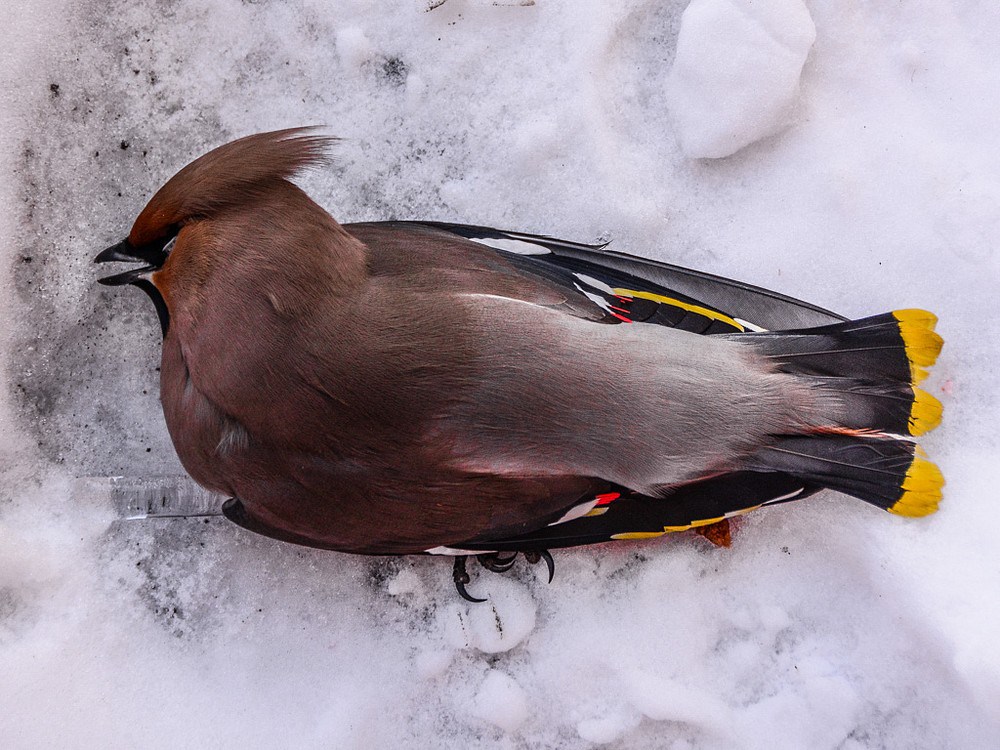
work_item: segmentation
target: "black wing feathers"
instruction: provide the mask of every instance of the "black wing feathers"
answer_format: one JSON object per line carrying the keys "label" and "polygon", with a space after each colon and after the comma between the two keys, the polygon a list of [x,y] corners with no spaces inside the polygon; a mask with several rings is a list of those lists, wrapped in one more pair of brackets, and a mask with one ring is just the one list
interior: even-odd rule
{"label": "black wing feathers", "polygon": [[421,224],[495,247],[505,242],[521,242],[535,245],[548,255],[531,255],[526,257],[573,270],[573,261],[584,262],[586,268],[597,268],[610,279],[617,278],[630,280],[626,286],[642,291],[659,292],[683,301],[692,302],[770,330],[804,328],[845,321],[844,317],[806,302],[762,288],[695,270],[607,250],[607,244],[591,245],[524,233],[510,232],[485,227],[438,222],[420,222]]}

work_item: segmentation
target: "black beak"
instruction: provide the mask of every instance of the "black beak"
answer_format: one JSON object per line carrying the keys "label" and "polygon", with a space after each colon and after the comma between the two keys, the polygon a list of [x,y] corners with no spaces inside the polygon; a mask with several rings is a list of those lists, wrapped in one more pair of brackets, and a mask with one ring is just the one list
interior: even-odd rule
{"label": "black beak", "polygon": [[145,257],[148,253],[137,251],[126,238],[117,244],[107,248],[97,255],[94,259],[94,263],[116,262],[147,263],[145,266],[118,274],[98,279],[98,283],[110,286],[115,286],[135,283],[143,278],[152,271],[160,266],[150,263],[150,258]]}
{"label": "black beak", "polygon": [[143,266],[118,274],[98,279],[98,283],[109,286],[132,284],[144,291],[151,299],[156,309],[163,336],[166,336],[169,325],[169,311],[161,294],[149,277],[152,272],[162,267],[166,259],[176,233],[141,248],[136,248],[126,239],[104,250],[95,257],[94,263],[117,262],[144,263]]}
{"label": "black beak", "polygon": [[126,238],[117,244],[107,248],[97,255],[94,260],[95,263],[100,263],[116,261],[133,261],[137,260],[134,254],[134,250]]}

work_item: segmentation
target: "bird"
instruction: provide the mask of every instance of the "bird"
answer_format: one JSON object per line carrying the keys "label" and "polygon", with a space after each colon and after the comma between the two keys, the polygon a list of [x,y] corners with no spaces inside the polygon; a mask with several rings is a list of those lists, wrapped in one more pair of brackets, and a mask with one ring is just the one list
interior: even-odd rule
{"label": "bird", "polygon": [[839,491],[897,515],[919,517],[935,512],[942,497],[943,475],[915,440],[941,422],[942,403],[918,386],[942,348],[933,313],[911,308],[851,321],[819,307],[747,284],[591,245],[481,226],[429,221],[340,223],[292,181],[302,171],[326,166],[336,139],[306,127],[248,135],[209,151],[178,171],[147,202],[124,239],[100,253],[94,261],[142,264],[98,281],[107,286],[134,285],[151,297],[163,332],[160,395],[167,429],[182,465],[196,482],[229,497],[222,512],[243,528],[286,542],[365,555],[441,554],[454,556],[454,578],[460,594],[471,601],[465,562],[471,555],[490,570],[507,571],[518,554],[553,567],[550,549],[655,536],[716,523],[761,507],[805,498],[824,488]]}

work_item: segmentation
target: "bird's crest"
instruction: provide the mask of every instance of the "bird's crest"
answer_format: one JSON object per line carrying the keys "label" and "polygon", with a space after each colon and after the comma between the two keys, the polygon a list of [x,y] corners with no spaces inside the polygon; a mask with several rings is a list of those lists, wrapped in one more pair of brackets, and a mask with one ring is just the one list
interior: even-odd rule
{"label": "bird's crest", "polygon": [[223,145],[193,161],[178,172],[154,195],[137,218],[129,235],[129,242],[137,248],[166,235],[189,219],[204,216],[226,206],[240,203],[264,190],[275,181],[287,179],[304,169],[327,161],[329,148],[336,139],[329,136],[308,134],[312,127],[300,127],[252,135]]}

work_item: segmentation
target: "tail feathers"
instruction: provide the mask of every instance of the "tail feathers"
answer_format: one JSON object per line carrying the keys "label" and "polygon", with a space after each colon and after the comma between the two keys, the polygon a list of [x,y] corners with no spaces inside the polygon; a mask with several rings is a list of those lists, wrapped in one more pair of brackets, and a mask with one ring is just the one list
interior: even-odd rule
{"label": "tail feathers", "polygon": [[913,394],[913,399],[908,420],[908,430],[910,435],[919,436],[936,428],[940,424],[943,413],[943,406],[939,400],[922,389],[911,386]]}
{"label": "tail feathers", "polygon": [[887,381],[909,384],[919,383],[926,375],[926,369],[934,363],[943,345],[941,337],[933,331],[937,319],[932,313],[921,310],[900,310],[894,312],[840,324],[800,330],[734,335],[740,340],[754,346],[777,365],[780,370],[800,374],[851,378],[876,382]]}
{"label": "tail feathers", "polygon": [[743,468],[755,471],[779,471],[851,495],[898,515],[916,517],[928,515],[936,511],[942,496],[943,477],[939,469],[923,455],[922,451],[911,441],[879,436],[819,435],[780,438],[777,442],[753,454]]}
{"label": "tail feathers", "polygon": [[919,436],[935,428],[941,421],[942,406],[936,398],[915,385],[927,376],[927,368],[933,365],[943,345],[942,338],[932,330],[937,320],[933,313],[910,308],[859,320],[804,330],[737,334],[733,338],[753,347],[782,371],[811,379],[812,385],[819,390],[822,404],[815,427],[817,433],[842,432]]}
{"label": "tail feathers", "polygon": [[943,340],[934,330],[938,318],[933,313],[917,309],[898,310],[892,313],[899,323],[899,335],[903,340],[910,370],[910,383],[917,384],[921,382],[928,376],[927,368],[934,364],[943,346]]}
{"label": "tail feathers", "polygon": [[889,381],[879,383],[846,378],[810,377],[813,387],[831,395],[823,401],[829,402],[824,410],[824,418],[832,424],[818,427],[814,432],[836,432],[841,427],[855,434],[859,431],[868,433],[919,436],[931,431],[940,424],[943,408],[939,400],[917,386]]}

